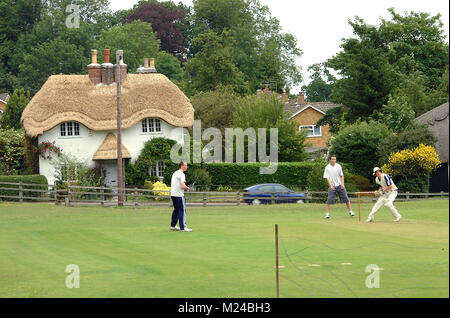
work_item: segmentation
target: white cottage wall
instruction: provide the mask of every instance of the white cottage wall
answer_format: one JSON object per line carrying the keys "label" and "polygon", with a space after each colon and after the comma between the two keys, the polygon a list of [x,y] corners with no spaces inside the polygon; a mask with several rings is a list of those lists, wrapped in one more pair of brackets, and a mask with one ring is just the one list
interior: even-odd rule
{"label": "white cottage wall", "polygon": [[[55,141],[55,145],[61,148],[65,154],[69,154],[84,162],[88,163],[92,167],[96,166],[92,158],[97,150],[103,142],[109,132],[114,133],[117,137],[117,131],[91,131],[86,127],[80,123],[80,136],[62,137],[60,134],[60,124],[38,136],[38,143],[46,141],[51,142]],[[141,120],[132,127],[127,129],[122,129],[122,143],[128,150],[132,157],[130,162],[134,163],[139,156],[143,148],[145,142],[153,138],[162,137],[172,139],[179,143],[183,143],[183,133],[181,129],[168,123],[161,119],[161,132],[151,133],[143,133]],[[50,185],[56,181],[55,174],[55,169],[50,160],[39,157],[39,168],[40,174],[45,176]]]}

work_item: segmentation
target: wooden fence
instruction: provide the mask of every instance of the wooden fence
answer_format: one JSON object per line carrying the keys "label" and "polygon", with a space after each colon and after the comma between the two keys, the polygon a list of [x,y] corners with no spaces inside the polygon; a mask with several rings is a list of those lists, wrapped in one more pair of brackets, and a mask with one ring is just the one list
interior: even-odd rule
{"label": "wooden fence", "polygon": [[[69,184],[63,188],[58,188],[56,184],[50,185],[0,182],[0,201],[33,202],[49,202],[69,206],[88,205],[117,206],[117,187],[88,187]],[[235,205],[274,203],[283,203],[287,200],[300,203],[322,203],[326,201],[327,192],[309,191],[299,191],[302,195],[285,198],[286,192],[251,192],[251,197],[246,196],[246,191],[193,191],[185,192],[187,205],[196,206]],[[123,188],[124,196],[123,206],[168,206],[172,205],[169,191],[134,188]],[[406,193],[398,193],[397,201],[403,201],[431,199],[443,199],[448,197],[449,193],[442,192],[438,193]],[[361,202],[372,202],[376,200],[375,196],[361,197]],[[356,192],[348,192],[350,199],[356,201]]]}

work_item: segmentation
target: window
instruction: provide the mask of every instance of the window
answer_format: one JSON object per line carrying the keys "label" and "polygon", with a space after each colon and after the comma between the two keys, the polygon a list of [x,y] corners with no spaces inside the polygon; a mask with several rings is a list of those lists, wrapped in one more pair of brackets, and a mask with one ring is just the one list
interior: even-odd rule
{"label": "window", "polygon": [[144,133],[148,133],[161,132],[161,123],[160,119],[152,118],[142,119],[142,132]]}
{"label": "window", "polygon": [[61,137],[68,137],[79,136],[80,134],[80,130],[79,123],[77,122],[67,122],[65,123],[61,123],[60,126],[60,133]]}
{"label": "window", "polygon": [[321,136],[321,126],[307,125],[303,125],[301,126],[300,127],[300,131],[307,131],[307,137],[317,137]]}
{"label": "window", "polygon": [[275,185],[274,187],[276,192],[291,192],[293,191],[288,188],[282,185]]}
{"label": "window", "polygon": [[150,166],[149,171],[150,176],[156,176],[163,179],[165,167],[165,162],[162,160],[157,160],[153,166]]}
{"label": "window", "polygon": [[259,192],[274,192],[274,190],[272,186],[273,185],[263,185],[265,186],[260,186],[258,190],[256,191]]}

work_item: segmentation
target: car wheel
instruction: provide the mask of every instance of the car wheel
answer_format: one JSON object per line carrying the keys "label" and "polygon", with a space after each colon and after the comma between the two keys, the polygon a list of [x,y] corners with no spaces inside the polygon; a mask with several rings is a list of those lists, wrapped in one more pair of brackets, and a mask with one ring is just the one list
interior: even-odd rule
{"label": "car wheel", "polygon": [[305,203],[304,200],[300,200],[302,199],[298,200],[297,199],[297,203],[301,204]]}
{"label": "car wheel", "polygon": [[258,199],[254,199],[252,202],[252,205],[260,205],[261,203],[262,202]]}

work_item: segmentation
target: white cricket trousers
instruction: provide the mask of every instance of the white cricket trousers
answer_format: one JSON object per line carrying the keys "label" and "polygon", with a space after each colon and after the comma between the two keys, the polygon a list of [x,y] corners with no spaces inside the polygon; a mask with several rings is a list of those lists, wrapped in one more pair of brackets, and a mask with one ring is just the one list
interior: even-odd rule
{"label": "white cricket trousers", "polygon": [[398,191],[391,191],[388,193],[384,193],[386,194],[381,195],[373,207],[369,215],[369,218],[373,218],[375,214],[383,205],[387,207],[395,218],[397,218],[401,216],[393,204],[393,202],[397,196]]}

